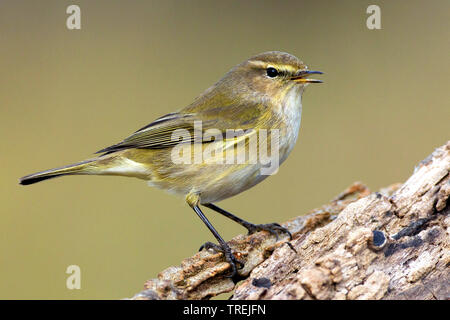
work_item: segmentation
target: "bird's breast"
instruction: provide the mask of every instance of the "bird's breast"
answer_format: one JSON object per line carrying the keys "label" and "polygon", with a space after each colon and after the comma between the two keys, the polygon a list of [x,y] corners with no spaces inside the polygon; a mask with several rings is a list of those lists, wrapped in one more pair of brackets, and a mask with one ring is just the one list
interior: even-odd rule
{"label": "bird's breast", "polygon": [[280,106],[280,117],[281,121],[280,130],[280,139],[279,143],[280,155],[280,163],[284,161],[287,157],[296,143],[298,136],[301,122],[302,104],[301,99],[302,95],[302,91],[298,90],[297,88],[293,88],[286,94]]}

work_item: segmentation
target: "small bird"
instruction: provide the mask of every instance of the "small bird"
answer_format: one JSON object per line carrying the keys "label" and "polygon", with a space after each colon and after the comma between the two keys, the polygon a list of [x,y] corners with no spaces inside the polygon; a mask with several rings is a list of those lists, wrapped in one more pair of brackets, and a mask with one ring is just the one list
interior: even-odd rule
{"label": "small bird", "polygon": [[53,178],[69,175],[110,175],[134,177],[146,180],[150,185],[184,197],[187,203],[196,213],[216,238],[219,245],[207,241],[200,249],[213,249],[223,253],[232,270],[231,277],[237,274],[237,264],[244,264],[234,256],[230,248],[202,212],[200,205],[209,208],[235,221],[247,229],[249,234],[265,230],[278,237],[278,233],[285,233],[292,238],[288,230],[276,223],[262,224],[252,224],[218,207],[215,203],[240,193],[252,187],[274,172],[264,173],[269,162],[255,161],[254,155],[261,156],[263,149],[269,149],[277,168],[288,156],[297,140],[301,120],[302,104],[301,100],[304,89],[309,83],[319,83],[323,81],[307,78],[312,74],[323,74],[318,71],[310,71],[302,61],[288,53],[273,51],[256,55],[231,69],[225,76],[195,99],[191,104],[180,110],[163,116],[135,132],[121,142],[98,151],[99,156],[77,163],[28,175],[19,179],[22,186]]}

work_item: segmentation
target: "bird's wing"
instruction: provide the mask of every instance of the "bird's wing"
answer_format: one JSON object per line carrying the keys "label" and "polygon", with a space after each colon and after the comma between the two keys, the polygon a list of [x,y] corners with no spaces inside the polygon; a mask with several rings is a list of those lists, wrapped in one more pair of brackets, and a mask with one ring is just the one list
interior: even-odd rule
{"label": "bird's wing", "polygon": [[[132,148],[153,149],[159,149],[172,147],[180,143],[179,139],[174,139],[173,133],[180,128],[188,131],[190,135],[190,141],[183,140],[183,142],[196,142],[202,140],[196,140],[199,134],[203,134],[207,129],[219,129],[222,135],[224,141],[226,138],[226,129],[238,129],[247,130],[252,128],[255,124],[255,119],[259,119],[262,108],[255,104],[255,106],[251,107],[247,105],[244,109],[238,106],[232,105],[221,108],[214,108],[195,113],[179,112],[171,113],[157,119],[151,123],[137,131],[119,143],[103,149],[97,152],[106,154]],[[201,131],[194,125],[197,120],[201,125]],[[236,123],[242,124],[236,128]],[[202,141],[202,143],[210,142],[212,141]],[[242,112],[247,109],[247,112]]]}

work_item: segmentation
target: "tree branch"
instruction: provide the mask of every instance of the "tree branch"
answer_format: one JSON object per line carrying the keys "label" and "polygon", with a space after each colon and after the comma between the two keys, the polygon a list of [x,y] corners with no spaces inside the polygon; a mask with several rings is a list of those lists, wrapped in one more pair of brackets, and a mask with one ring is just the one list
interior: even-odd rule
{"label": "tree branch", "polygon": [[239,271],[242,282],[235,284],[232,279],[225,277],[230,270],[230,265],[223,260],[222,254],[204,250],[182,261],[180,266],[170,267],[159,273],[157,278],[146,281],[143,291],[135,295],[132,299],[207,299],[216,295],[234,290],[233,299],[446,299],[450,297],[450,236],[449,198],[450,192],[450,140],[445,145],[437,149],[416,167],[411,177],[403,184],[395,184],[373,193],[360,183],[355,183],[330,203],[312,211],[309,215],[296,217],[283,224],[294,236],[288,244],[286,237],[276,242],[275,237],[266,232],[259,232],[252,235],[240,235],[232,239],[229,244],[238,259],[245,262],[245,267]]}

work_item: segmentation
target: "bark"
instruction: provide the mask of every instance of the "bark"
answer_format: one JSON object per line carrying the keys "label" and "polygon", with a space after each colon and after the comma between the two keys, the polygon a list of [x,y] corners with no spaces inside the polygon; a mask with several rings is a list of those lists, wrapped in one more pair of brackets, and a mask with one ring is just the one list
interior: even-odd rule
{"label": "bark", "polygon": [[231,279],[226,277],[230,270],[229,264],[224,261],[222,254],[204,250],[182,261],[181,265],[168,268],[159,273],[157,278],[146,281],[143,291],[135,295],[132,299],[206,299],[222,293],[234,291],[232,299],[450,299],[450,293],[450,200],[450,140],[445,145],[437,149],[428,157],[419,163],[411,176],[405,183],[392,185],[377,192],[371,192],[362,183],[355,183],[328,204],[314,210],[308,215],[301,215],[282,224],[293,233],[293,239],[281,238],[277,241],[274,236],[266,232],[260,232],[250,235],[240,235],[228,242],[237,259],[245,262],[244,268],[239,271],[239,279]]}

